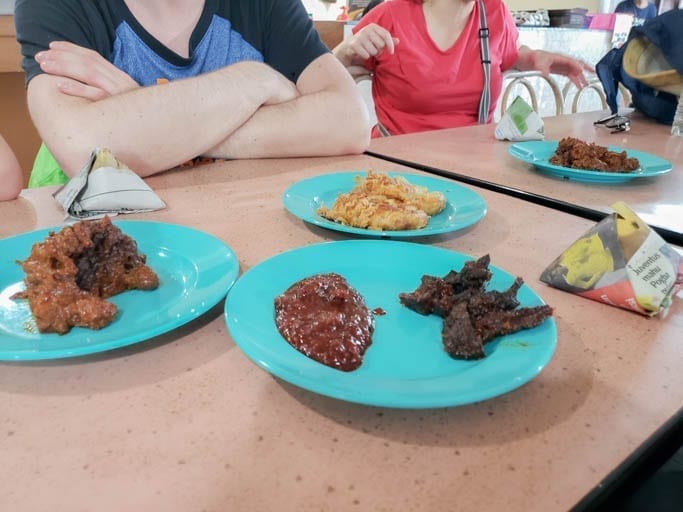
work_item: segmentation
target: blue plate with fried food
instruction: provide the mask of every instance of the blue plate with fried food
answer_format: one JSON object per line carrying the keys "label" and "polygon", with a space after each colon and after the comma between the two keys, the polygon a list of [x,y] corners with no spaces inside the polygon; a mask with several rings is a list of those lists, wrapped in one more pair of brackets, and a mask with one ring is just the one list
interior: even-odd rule
{"label": "blue plate with fried food", "polygon": [[11,298],[16,293],[24,290],[24,272],[17,262],[27,258],[33,244],[45,240],[49,232],[57,232],[61,227],[38,230],[0,240],[0,360],[31,360],[65,358],[105,351],[143,341],[174,329],[200,316],[223,299],[237,278],[239,265],[236,255],[225,243],[209,234],[185,226],[149,221],[113,221],[123,232],[137,242],[139,252],[147,256],[147,264],[159,277],[159,287],[150,291],[130,290],[106,299],[117,306],[118,312],[113,322],[99,330],[75,327],[65,334],[39,333],[27,301]]}
{"label": "blue plate with fried food", "polygon": [[322,206],[330,209],[339,195],[351,191],[359,179],[368,175],[364,170],[326,174],[301,180],[288,187],[283,194],[283,202],[286,209],[295,216],[309,223],[325,228],[367,237],[382,237],[401,238],[435,235],[460,230],[475,224],[485,216],[487,209],[486,201],[478,194],[469,188],[451,181],[424,175],[392,172],[386,173],[390,178],[399,177],[403,178],[412,185],[425,188],[430,192],[441,192],[446,198],[445,208],[439,213],[431,217],[425,227],[417,229],[393,230],[378,230],[356,227],[331,220],[322,216],[319,212]]}
{"label": "blue plate with fried food", "polygon": [[640,163],[640,167],[634,171],[622,172],[613,172],[571,168],[551,164],[550,159],[553,155],[558,145],[558,141],[528,141],[515,143],[509,146],[508,152],[517,159],[532,165],[540,172],[564,179],[573,181],[597,183],[621,183],[636,179],[656,177],[672,171],[672,163],[662,158],[642,151],[614,146],[606,146],[608,150],[616,152],[626,151],[628,157],[637,158]]}
{"label": "blue plate with fried food", "polygon": [[[512,391],[537,376],[551,359],[558,341],[554,318],[546,318],[536,327],[496,338],[485,345],[485,357],[477,360],[453,359],[444,349],[441,336],[442,319],[435,315],[422,315],[402,305],[398,293],[411,292],[417,288],[424,274],[443,276],[452,270],[459,270],[473,257],[439,247],[402,241],[370,240],[348,240],[310,245],[279,254],[261,262],[244,273],[231,290],[225,303],[225,320],[233,340],[254,363],[275,376],[304,389],[341,400],[376,406],[403,408],[425,408],[455,406],[484,400]],[[308,357],[291,346],[279,332],[275,322],[274,300],[297,281],[321,273],[338,273],[364,298],[367,309],[385,312],[375,315],[372,343],[365,352],[361,366],[349,373],[333,368]],[[516,277],[490,264],[492,275],[487,290],[507,290]],[[542,298],[525,284],[516,293],[521,307],[544,305]]]}

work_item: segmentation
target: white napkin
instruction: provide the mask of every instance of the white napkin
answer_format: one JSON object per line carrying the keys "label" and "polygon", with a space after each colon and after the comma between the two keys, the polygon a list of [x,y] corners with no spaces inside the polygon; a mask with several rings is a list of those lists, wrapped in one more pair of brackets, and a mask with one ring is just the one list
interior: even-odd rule
{"label": "white napkin", "polygon": [[62,206],[67,216],[78,220],[116,215],[120,213],[135,213],[152,211],[166,208],[165,204],[141,178],[120,161],[107,149],[96,148],[92,152],[88,160],[81,170],[67,183],[52,195]]}
{"label": "white napkin", "polygon": [[544,133],[544,124],[541,118],[521,96],[517,96],[505,113],[498,124],[495,129],[495,137],[499,140],[519,141],[536,140],[543,140],[545,136]]}

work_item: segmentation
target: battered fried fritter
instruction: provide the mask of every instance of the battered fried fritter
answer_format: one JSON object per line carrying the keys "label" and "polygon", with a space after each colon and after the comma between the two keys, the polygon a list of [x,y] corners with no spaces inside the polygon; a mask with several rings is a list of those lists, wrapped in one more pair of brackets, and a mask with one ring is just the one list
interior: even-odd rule
{"label": "battered fried fritter", "polygon": [[376,173],[370,170],[367,174],[365,178],[357,178],[357,190],[368,195],[379,195],[402,202],[406,204],[414,206],[423,211],[430,216],[438,214],[445,208],[446,202],[445,197],[439,192],[435,191],[431,192],[425,187],[415,185],[410,183],[403,176],[390,177],[384,173]]}
{"label": "battered fried fritter", "polygon": [[380,231],[391,230],[403,230],[420,229],[427,225],[429,217],[425,212],[412,205],[379,195],[367,195],[361,192],[352,191],[338,196],[331,209],[322,207],[317,211],[320,215],[331,220],[350,226]]}
{"label": "battered fried fritter", "polygon": [[331,209],[321,206],[316,212],[325,218],[350,226],[380,231],[409,230],[424,228],[428,223],[430,216],[438,214],[445,208],[446,200],[441,192],[430,192],[424,187],[413,185],[401,177],[390,177],[386,174],[369,171],[366,176],[356,178],[357,185],[350,192],[339,194]]}

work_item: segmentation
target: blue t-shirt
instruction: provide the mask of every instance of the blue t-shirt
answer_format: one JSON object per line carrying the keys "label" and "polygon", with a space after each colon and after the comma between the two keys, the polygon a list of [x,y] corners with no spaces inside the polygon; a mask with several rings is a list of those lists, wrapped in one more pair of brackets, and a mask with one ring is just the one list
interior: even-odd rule
{"label": "blue t-shirt", "polygon": [[165,47],[142,27],[122,0],[17,0],[14,15],[17,38],[22,47],[23,63],[27,82],[42,71],[34,59],[36,53],[46,49],[51,41],[64,40],[94,50],[128,74],[141,85],[150,85],[161,79],[171,80],[199,75],[244,60],[265,62],[294,82],[305,68],[316,58],[329,51],[320,39],[300,0],[206,0],[203,11],[191,35],[188,58],[182,57]]}
{"label": "blue t-shirt", "polygon": [[[21,45],[26,82],[43,72],[34,58],[36,53],[46,50],[51,41],[67,41],[95,51],[129,75],[141,86],[196,76],[245,60],[264,62],[295,83],[310,62],[330,50],[322,42],[300,0],[206,0],[200,17],[190,37],[188,58],[182,57],[166,47],[144,29],[122,0],[16,0],[14,16],[17,38]],[[42,145],[36,158],[29,183],[30,187],[65,183],[68,179],[46,147]]]}
{"label": "blue t-shirt", "polygon": [[647,20],[657,16],[657,12],[656,7],[653,3],[649,3],[645,8],[638,8],[633,0],[624,0],[617,5],[615,9],[615,13],[619,13],[630,14],[634,16],[633,25],[642,25]]}

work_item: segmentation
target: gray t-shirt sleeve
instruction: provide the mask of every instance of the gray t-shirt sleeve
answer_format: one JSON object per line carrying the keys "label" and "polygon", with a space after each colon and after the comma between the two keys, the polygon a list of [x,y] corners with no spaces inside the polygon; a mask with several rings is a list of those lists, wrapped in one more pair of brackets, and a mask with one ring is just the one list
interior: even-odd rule
{"label": "gray t-shirt sleeve", "polygon": [[270,5],[271,11],[263,28],[265,37],[264,60],[270,65],[295,83],[303,71],[312,61],[329,51],[326,45],[321,41],[320,37],[300,0],[271,0]]}
{"label": "gray t-shirt sleeve", "polygon": [[93,49],[107,58],[111,50],[111,28],[107,26],[97,2],[85,2],[74,0],[17,0],[15,4],[14,19],[17,39],[21,47],[22,59],[22,67],[25,73],[26,84],[34,77],[43,72],[34,58],[37,53],[47,49],[52,41],[68,41],[83,47]]}

